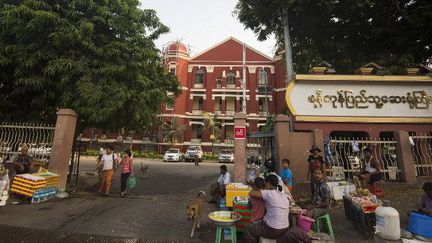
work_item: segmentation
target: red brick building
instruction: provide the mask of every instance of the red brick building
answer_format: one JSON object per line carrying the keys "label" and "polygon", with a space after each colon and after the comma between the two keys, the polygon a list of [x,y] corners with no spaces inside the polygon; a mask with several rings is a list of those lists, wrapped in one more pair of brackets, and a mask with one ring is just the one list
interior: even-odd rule
{"label": "red brick building", "polygon": [[[169,71],[176,74],[182,87],[182,94],[176,98],[174,107],[163,106],[161,117],[167,120],[171,117],[175,116],[180,118],[181,123],[187,127],[184,133],[184,145],[194,144],[211,145],[210,136],[212,132],[204,128],[204,113],[217,114],[217,119],[220,123],[220,132],[215,137],[214,146],[232,146],[234,125],[233,117],[235,112],[241,111],[243,98],[243,43],[231,37],[191,57],[186,46],[179,42],[170,43],[163,52],[164,63]],[[286,106],[285,97],[286,84],[284,67],[283,63],[279,63],[279,59],[270,57],[246,45],[246,97],[247,125],[248,132],[254,132],[259,131],[261,126],[265,125],[269,117],[276,113],[281,113]]]}

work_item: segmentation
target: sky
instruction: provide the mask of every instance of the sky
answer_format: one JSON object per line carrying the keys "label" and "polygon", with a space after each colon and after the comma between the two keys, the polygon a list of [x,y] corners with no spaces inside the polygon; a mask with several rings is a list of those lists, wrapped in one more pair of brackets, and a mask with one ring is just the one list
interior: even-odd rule
{"label": "sky", "polygon": [[171,32],[160,37],[155,43],[158,48],[162,50],[163,45],[170,41],[180,40],[184,44],[189,47],[192,56],[199,53],[231,36],[241,41],[263,53],[271,57],[274,57],[274,51],[275,39],[272,37],[263,42],[258,41],[256,35],[249,29],[245,30],[243,25],[237,19],[233,14],[234,8],[238,0],[141,0],[141,8],[155,10],[162,23],[170,28]]}

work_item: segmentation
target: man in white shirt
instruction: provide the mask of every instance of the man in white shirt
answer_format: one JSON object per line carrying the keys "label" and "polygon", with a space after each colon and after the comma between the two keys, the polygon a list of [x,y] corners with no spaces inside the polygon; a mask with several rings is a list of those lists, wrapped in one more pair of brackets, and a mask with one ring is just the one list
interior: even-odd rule
{"label": "man in white shirt", "polygon": [[119,159],[117,155],[113,153],[113,149],[111,145],[106,148],[106,154],[103,155],[100,160],[97,166],[98,167],[102,162],[103,170],[103,177],[98,190],[99,193],[104,195],[105,196],[109,195],[109,190],[110,192],[111,186],[112,178],[114,174],[114,169],[119,163]]}
{"label": "man in white shirt", "polygon": [[222,165],[221,167],[220,165],[220,176],[217,181],[210,186],[210,197],[208,201],[210,203],[216,203],[219,201],[220,197],[225,195],[225,186],[231,182],[230,174],[227,170],[227,169],[226,165]]}
{"label": "man in white shirt", "polygon": [[231,178],[230,174],[227,170],[227,169],[226,165],[221,165],[220,168],[220,174],[221,174],[219,178],[218,177],[219,189],[219,196],[224,197],[226,193],[226,185],[230,183],[231,182]]}
{"label": "man in white shirt", "polygon": [[219,185],[224,187],[228,184],[230,183],[230,174],[227,170],[227,169],[226,165],[222,165],[221,167],[220,165],[220,174],[221,174],[218,180]]}

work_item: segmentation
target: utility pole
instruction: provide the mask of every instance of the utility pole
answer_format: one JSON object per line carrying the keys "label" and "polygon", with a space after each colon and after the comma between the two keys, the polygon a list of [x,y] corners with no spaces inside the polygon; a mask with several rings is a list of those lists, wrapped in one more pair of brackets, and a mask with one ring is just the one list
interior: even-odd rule
{"label": "utility pole", "polygon": [[291,43],[289,31],[288,16],[287,10],[285,7],[283,10],[283,15],[284,35],[285,54],[286,62],[287,80],[287,84],[288,84],[292,81],[294,77],[293,66],[292,56]]}
{"label": "utility pole", "polygon": [[243,94],[242,107],[242,111],[246,114],[247,114],[246,109],[246,47],[244,42],[243,44],[243,77],[242,81],[243,87]]}
{"label": "utility pole", "polygon": [[[284,28],[284,39],[285,51],[286,65],[287,81],[287,85],[291,84],[290,83],[294,78],[293,64],[292,57],[291,43],[289,31],[288,17],[288,13],[286,8],[283,8],[282,12],[283,12],[282,20]],[[290,122],[289,130],[292,132],[294,131],[294,119],[292,114],[289,114]]]}

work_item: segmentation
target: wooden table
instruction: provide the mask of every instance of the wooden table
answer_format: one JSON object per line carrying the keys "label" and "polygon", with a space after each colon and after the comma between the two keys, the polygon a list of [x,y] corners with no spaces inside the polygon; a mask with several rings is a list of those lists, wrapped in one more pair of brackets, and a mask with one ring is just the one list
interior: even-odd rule
{"label": "wooden table", "polygon": [[343,198],[345,214],[348,219],[352,221],[353,224],[355,229],[360,231],[366,239],[369,238],[374,235],[375,229],[375,213],[374,211],[368,212],[364,212],[362,208],[357,205],[358,204],[353,203],[351,199],[344,196]]}

